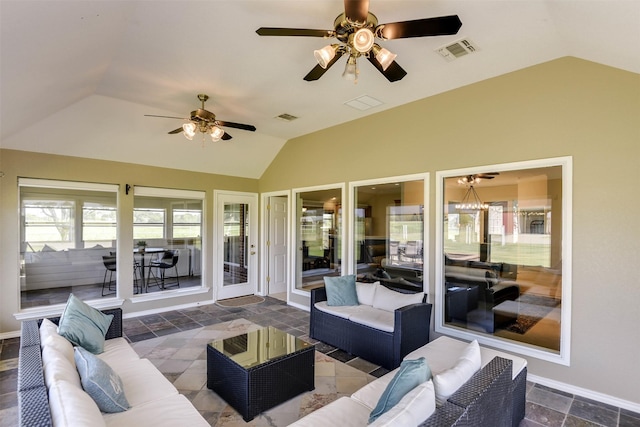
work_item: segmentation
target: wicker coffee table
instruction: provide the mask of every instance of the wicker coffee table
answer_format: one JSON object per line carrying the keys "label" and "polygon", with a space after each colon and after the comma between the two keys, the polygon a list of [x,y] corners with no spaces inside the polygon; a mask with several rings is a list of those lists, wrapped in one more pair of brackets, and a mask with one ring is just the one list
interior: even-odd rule
{"label": "wicker coffee table", "polygon": [[314,346],[287,333],[272,327],[266,327],[261,329],[225,339],[210,342],[207,346],[207,387],[215,392],[240,413],[246,422],[251,421],[255,416],[300,394],[314,389],[314,369],[315,361]]}

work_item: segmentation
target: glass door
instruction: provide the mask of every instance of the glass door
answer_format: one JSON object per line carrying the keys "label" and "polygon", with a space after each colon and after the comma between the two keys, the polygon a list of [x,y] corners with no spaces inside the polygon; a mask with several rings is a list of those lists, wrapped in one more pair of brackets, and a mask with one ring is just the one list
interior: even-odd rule
{"label": "glass door", "polygon": [[216,220],[217,230],[216,237],[217,245],[216,280],[218,291],[217,299],[222,299],[255,294],[257,286],[257,195],[244,193],[219,193],[217,199]]}

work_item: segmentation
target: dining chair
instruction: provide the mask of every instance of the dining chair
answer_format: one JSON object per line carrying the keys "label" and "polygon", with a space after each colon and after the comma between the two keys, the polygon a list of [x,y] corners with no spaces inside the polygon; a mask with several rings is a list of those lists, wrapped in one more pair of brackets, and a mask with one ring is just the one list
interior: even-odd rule
{"label": "dining chair", "polygon": [[[179,250],[166,250],[160,259],[150,261],[149,272],[147,279],[147,288],[148,290],[150,277],[153,276],[155,282],[154,286],[158,286],[163,290],[169,287],[180,286],[177,265],[179,257]],[[168,287],[165,281],[166,271],[171,269],[175,269],[175,273],[176,283],[169,286]],[[154,268],[160,271],[158,275],[153,272]],[[159,278],[161,282],[157,282]]]}
{"label": "dining chair", "polygon": [[[116,273],[116,256],[112,255],[104,255],[102,257],[104,265],[106,269],[104,275],[102,289],[102,296],[105,296],[105,286],[108,291],[115,293],[115,287],[116,285],[115,280],[112,280],[112,276],[115,271]],[[107,272],[109,274],[109,278],[107,281]]]}

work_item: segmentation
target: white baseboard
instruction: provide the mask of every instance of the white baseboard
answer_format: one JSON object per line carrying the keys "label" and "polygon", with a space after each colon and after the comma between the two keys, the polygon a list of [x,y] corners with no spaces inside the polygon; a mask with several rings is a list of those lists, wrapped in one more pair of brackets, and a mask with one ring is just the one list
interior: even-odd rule
{"label": "white baseboard", "polygon": [[633,412],[640,413],[640,403],[629,401],[605,394],[561,382],[547,378],[529,374],[527,374],[527,381],[546,386],[561,391],[580,396],[599,402],[626,409]]}
{"label": "white baseboard", "polygon": [[289,301],[288,300],[287,304],[296,308],[309,312],[310,310],[309,306],[296,303]]}

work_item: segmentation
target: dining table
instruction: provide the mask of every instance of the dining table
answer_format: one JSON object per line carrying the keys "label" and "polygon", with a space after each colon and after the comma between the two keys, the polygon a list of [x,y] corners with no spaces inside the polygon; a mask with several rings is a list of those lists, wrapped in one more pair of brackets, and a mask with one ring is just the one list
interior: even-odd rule
{"label": "dining table", "polygon": [[[146,247],[142,248],[135,248],[133,252],[134,252],[134,262],[137,254],[140,260],[140,274],[142,282],[141,292],[147,292],[147,283],[145,279],[145,269],[146,259],[147,255],[151,255],[159,253],[164,253],[166,249],[159,247]],[[151,268],[150,264],[148,268]]]}

